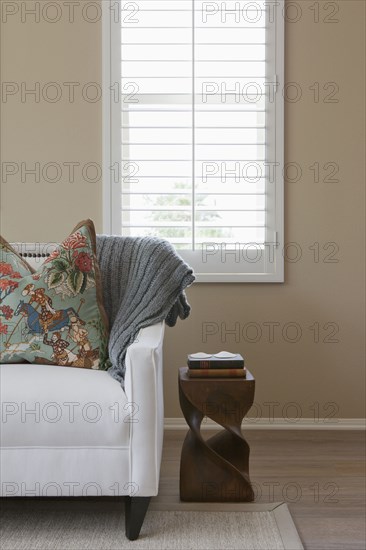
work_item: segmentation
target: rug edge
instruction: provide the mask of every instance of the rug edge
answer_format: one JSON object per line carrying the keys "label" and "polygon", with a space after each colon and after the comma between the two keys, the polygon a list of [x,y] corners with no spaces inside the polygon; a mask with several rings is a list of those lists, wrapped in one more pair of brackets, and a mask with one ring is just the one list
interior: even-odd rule
{"label": "rug edge", "polygon": [[166,499],[162,500],[152,500],[148,510],[157,511],[196,511],[203,512],[207,511],[228,512],[232,511],[243,512],[272,512],[284,503],[281,501],[269,503],[262,503],[258,502],[246,503],[214,502],[216,503],[200,502],[184,502],[179,500],[179,498],[174,498],[167,501]]}
{"label": "rug edge", "polygon": [[305,550],[289,509],[286,503],[280,503],[272,512],[272,513],[276,522],[283,544],[285,550]]}

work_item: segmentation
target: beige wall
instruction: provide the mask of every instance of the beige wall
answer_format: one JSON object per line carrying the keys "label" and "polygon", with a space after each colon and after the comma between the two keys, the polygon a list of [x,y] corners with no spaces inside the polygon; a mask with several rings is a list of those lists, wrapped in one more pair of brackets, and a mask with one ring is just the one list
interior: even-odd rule
{"label": "beige wall", "polygon": [[[321,2],[320,23],[314,23],[311,2],[301,0],[303,15],[299,22],[286,24],[286,79],[302,86],[303,98],[296,103],[286,103],[286,125],[285,148],[287,162],[298,162],[304,173],[299,183],[286,183],[286,239],[302,246],[303,258],[296,263],[286,263],[286,284],[198,284],[187,291],[194,311],[189,319],[166,331],[165,358],[166,417],[180,416],[177,389],[177,368],[184,364],[187,352],[229,349],[243,353],[257,380],[256,400],[264,417],[268,418],[269,402],[278,402],[274,416],[280,416],[284,405],[295,401],[301,408],[303,417],[312,417],[318,401],[321,418],[334,412],[340,417],[355,418],[364,416],[365,342],[364,311],[364,193],[365,185],[364,162],[364,75],[365,3],[358,1],[339,1],[338,23],[323,23],[326,13]],[[2,160],[21,162],[101,162],[101,105],[79,101],[71,106],[66,100],[53,104],[28,102],[23,104],[18,99],[10,98],[2,107]],[[83,83],[101,80],[101,26],[79,21],[73,24],[22,24],[16,18],[2,26],[2,81],[77,81]],[[101,185],[78,181],[71,185],[65,173],[60,183],[21,184],[19,175],[1,185],[1,232],[8,240],[59,240],[80,219],[88,216],[94,219],[100,231],[102,218]],[[242,335],[238,343],[232,335],[222,342],[220,324],[224,322],[229,330],[237,323],[241,331],[250,322],[258,323],[262,331],[259,342],[249,344]],[[319,161],[321,166],[330,161],[339,164],[339,183],[315,183],[310,166]],[[314,82],[335,82],[339,85],[338,103],[325,103],[323,89],[318,104],[309,88]],[[338,263],[325,263],[323,259],[331,250],[320,250],[320,262],[315,262],[313,253],[308,247],[315,243],[335,242],[339,246]],[[303,334],[297,343],[288,343],[281,333],[286,323],[297,323]],[[217,323],[218,333],[202,342],[203,323]],[[323,342],[334,325],[323,328],[326,323],[338,324],[337,344]],[[277,322],[273,342],[269,342],[268,322]],[[314,331],[308,328],[315,323],[320,325],[320,342],[315,342]]]}
{"label": "beige wall", "polygon": [[[51,241],[61,239],[80,219],[91,217],[100,229],[102,220],[101,201],[101,182],[91,183],[95,175],[91,167],[84,178],[81,170],[90,162],[101,164],[102,150],[101,123],[101,102],[91,103],[84,99],[81,90],[85,84],[101,81],[101,23],[88,23],[75,12],[75,21],[69,24],[67,12],[63,8],[61,21],[51,24],[42,18],[38,24],[31,15],[24,14],[26,22],[22,24],[20,6],[25,4],[29,10],[36,2],[18,2],[19,12],[13,16],[8,15],[6,23],[4,10],[1,28],[1,83],[16,83],[20,91],[24,82],[29,89],[40,83],[40,99],[38,103],[29,95],[22,99],[21,92],[3,99],[1,106],[1,155],[3,163],[16,162],[19,166],[19,172],[14,176],[9,176],[6,183],[2,177],[1,196],[1,231],[11,240],[43,240],[47,235]],[[25,184],[21,182],[22,162],[28,168],[33,168],[37,161],[46,176],[37,184],[33,176],[27,175]],[[54,103],[47,102],[48,98],[52,99],[55,89],[47,88],[49,82],[56,82],[61,89],[61,99]],[[69,170],[65,163],[79,162],[81,166],[75,168],[75,183],[70,182]],[[49,162],[57,163],[61,170],[61,179],[56,183],[49,182],[57,175],[56,169],[46,167]],[[75,101],[69,99],[67,82],[81,84],[75,87]],[[93,99],[91,87],[84,90],[84,96]],[[51,20],[56,15],[51,10],[44,15]],[[95,17],[90,11],[89,18]]]}

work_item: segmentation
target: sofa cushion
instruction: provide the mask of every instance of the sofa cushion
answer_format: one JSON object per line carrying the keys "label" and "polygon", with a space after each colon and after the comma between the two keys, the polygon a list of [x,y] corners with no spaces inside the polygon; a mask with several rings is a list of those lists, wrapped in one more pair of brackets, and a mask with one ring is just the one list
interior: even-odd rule
{"label": "sofa cushion", "polygon": [[0,386],[1,408],[0,441],[1,447],[91,447],[120,447],[129,446],[130,422],[138,420],[137,406],[128,403],[126,395],[120,384],[105,371],[86,369],[68,369],[50,365],[32,365],[24,364],[0,364]]}
{"label": "sofa cushion", "polygon": [[102,301],[102,289],[96,255],[96,238],[94,226],[90,219],[80,223],[73,231],[51,254],[35,272],[3,238],[0,243],[0,363],[18,363],[24,360],[33,363],[52,364],[95,369],[106,368],[108,333],[108,323]]}

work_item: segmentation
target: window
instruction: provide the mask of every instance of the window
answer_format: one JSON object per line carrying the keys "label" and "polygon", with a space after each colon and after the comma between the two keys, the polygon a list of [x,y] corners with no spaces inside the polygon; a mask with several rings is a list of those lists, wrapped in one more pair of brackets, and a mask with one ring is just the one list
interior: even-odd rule
{"label": "window", "polygon": [[283,2],[249,1],[205,2],[201,0],[103,1],[104,159],[104,207],[105,231],[117,234],[136,236],[151,235],[168,239],[195,270],[199,282],[283,282],[283,97],[279,86],[283,81]]}

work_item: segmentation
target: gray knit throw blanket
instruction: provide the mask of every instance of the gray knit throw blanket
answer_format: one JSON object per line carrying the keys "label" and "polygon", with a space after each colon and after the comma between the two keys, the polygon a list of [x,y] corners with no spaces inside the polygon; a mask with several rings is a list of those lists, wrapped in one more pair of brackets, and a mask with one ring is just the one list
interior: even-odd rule
{"label": "gray knit throw blanket", "polygon": [[123,384],[125,369],[125,359],[127,347],[134,341],[140,329],[165,320],[168,326],[174,326],[179,316],[182,320],[188,317],[190,309],[184,290],[188,286],[195,280],[192,270],[182,259],[167,241],[149,237],[139,238],[97,235],[97,256],[101,273],[104,305],[110,323],[109,356],[112,365],[109,369],[110,374]]}

